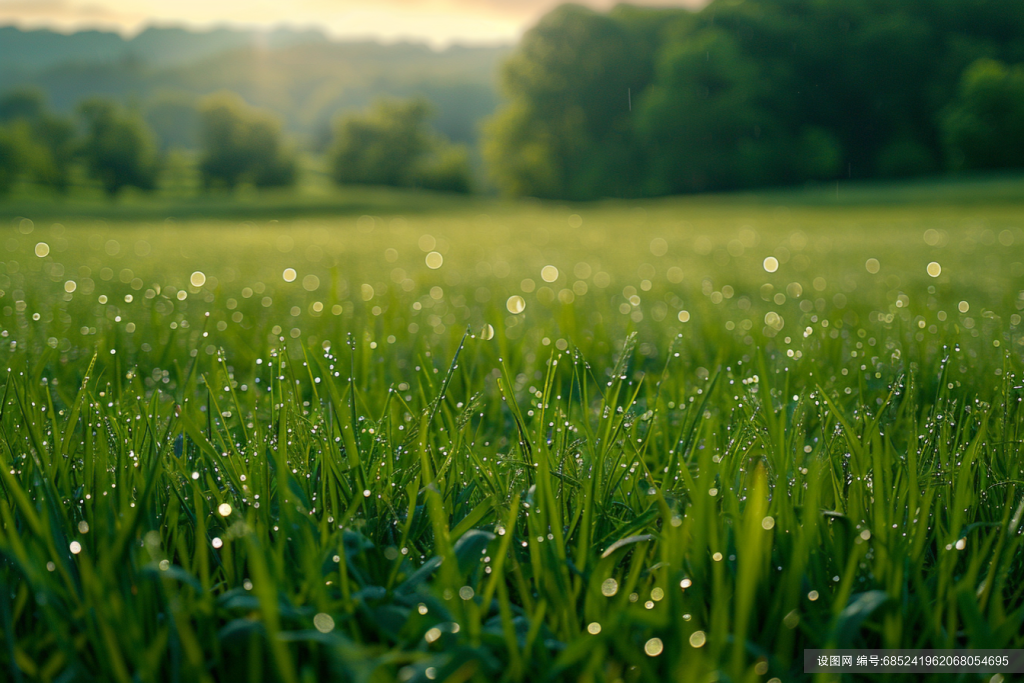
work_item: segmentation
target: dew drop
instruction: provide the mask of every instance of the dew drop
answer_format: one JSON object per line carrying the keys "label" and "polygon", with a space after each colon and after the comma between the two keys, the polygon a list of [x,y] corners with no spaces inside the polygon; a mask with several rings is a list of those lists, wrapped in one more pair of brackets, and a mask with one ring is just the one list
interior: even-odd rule
{"label": "dew drop", "polygon": [[510,313],[517,314],[522,313],[525,309],[525,300],[520,295],[514,295],[507,300],[507,308]]}
{"label": "dew drop", "polygon": [[442,266],[444,261],[443,256],[438,252],[432,251],[426,255],[425,262],[428,268],[436,270]]}
{"label": "dew drop", "polygon": [[655,637],[650,639],[645,643],[644,650],[647,655],[653,657],[658,656],[663,652],[664,648],[663,641],[659,638]]}

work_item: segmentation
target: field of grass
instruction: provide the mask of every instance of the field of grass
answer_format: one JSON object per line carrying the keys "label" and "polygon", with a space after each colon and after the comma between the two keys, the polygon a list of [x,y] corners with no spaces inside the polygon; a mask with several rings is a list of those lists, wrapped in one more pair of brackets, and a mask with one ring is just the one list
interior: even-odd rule
{"label": "field of grass", "polygon": [[14,682],[285,681],[589,681],[790,681],[803,679],[802,650],[808,647],[1024,647],[1022,327],[1024,288],[1024,194],[996,183],[855,191],[850,201],[833,200],[834,190],[569,206],[367,193],[356,206],[275,212],[273,202],[233,218],[228,208],[175,212],[164,206],[21,206],[0,228],[0,679]]}

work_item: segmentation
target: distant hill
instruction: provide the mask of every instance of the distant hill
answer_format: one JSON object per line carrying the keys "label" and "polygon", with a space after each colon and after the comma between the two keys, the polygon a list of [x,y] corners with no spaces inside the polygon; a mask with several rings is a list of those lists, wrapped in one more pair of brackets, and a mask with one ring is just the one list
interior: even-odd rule
{"label": "distant hill", "polygon": [[152,67],[165,67],[192,62],[237,48],[260,45],[275,48],[303,43],[325,43],[330,40],[324,33],[314,30],[279,29],[266,32],[223,29],[196,31],[175,27],[150,27],[131,37],[125,37],[117,33],[91,30],[67,34],[45,29],[25,30],[12,26],[2,26],[0,30],[0,72],[13,71],[28,73],[75,62],[101,64],[133,59]]}
{"label": "distant hill", "polygon": [[25,84],[43,89],[55,109],[67,112],[86,96],[103,95],[140,107],[166,146],[190,146],[188,123],[177,114],[189,102],[219,90],[235,91],[252,104],[269,108],[280,114],[289,130],[311,147],[321,147],[329,137],[329,122],[341,111],[362,108],[379,96],[424,96],[434,104],[437,128],[455,141],[474,142],[479,120],[493,111],[498,101],[495,87],[497,67],[512,47],[451,47],[440,52],[418,43],[337,42],[320,32],[283,29],[267,32],[220,29],[200,32],[179,28],[149,28],[128,39],[116,33],[93,31],[64,34],[48,30],[28,30],[0,26],[0,92]]}

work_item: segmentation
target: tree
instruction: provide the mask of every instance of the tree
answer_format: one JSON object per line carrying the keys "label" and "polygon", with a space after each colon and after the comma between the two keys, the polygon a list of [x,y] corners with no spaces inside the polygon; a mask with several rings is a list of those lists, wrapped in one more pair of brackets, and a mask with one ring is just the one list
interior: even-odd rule
{"label": "tree", "polygon": [[431,110],[424,100],[379,100],[368,112],[350,115],[338,120],[332,152],[333,177],[338,184],[363,184],[414,187],[466,193],[470,188],[468,154],[463,146],[454,145],[431,129],[427,122]]}
{"label": "tree", "polygon": [[42,118],[45,114],[46,106],[45,97],[42,92],[34,88],[18,88],[5,93],[0,99],[0,122],[5,124],[19,120],[33,121]]}
{"label": "tree", "polygon": [[459,193],[469,193],[472,188],[468,150],[464,145],[446,144],[436,144],[434,150],[416,161],[412,184],[415,186],[437,191]]}
{"label": "tree", "polygon": [[333,157],[334,178],[340,184],[348,183],[408,186],[413,184],[414,166],[417,159],[428,151],[430,143],[425,124],[428,111],[428,105],[422,100],[399,101],[395,100],[380,100],[364,115],[350,115],[337,123]]}
{"label": "tree", "polygon": [[[624,8],[608,16],[577,5],[563,5],[542,18],[524,37],[502,71],[502,85],[509,102],[487,123],[484,154],[499,189],[511,194],[584,199],[609,194],[636,195],[644,167],[633,134],[631,105],[650,81],[654,25],[646,20],[649,11]],[[662,19],[676,17],[674,13],[661,13]]]}
{"label": "tree", "polygon": [[654,82],[644,93],[639,106],[636,127],[646,146],[649,168],[647,187],[652,194],[707,191],[786,183],[804,179],[828,177],[837,171],[841,153],[833,136],[819,127],[788,125],[771,106],[771,93],[764,87],[765,79],[760,66],[745,54],[730,33],[708,27],[686,39],[668,42],[661,53]]}
{"label": "tree", "polygon": [[71,167],[74,156],[74,126],[71,121],[48,112],[45,98],[40,91],[28,87],[11,91],[0,98],[0,123],[8,125],[11,135],[17,139],[21,148],[22,165],[38,183],[51,187],[64,193],[70,185]]}
{"label": "tree", "polygon": [[0,127],[0,196],[6,195],[24,168],[24,157],[17,139],[6,129]]}
{"label": "tree", "polygon": [[659,194],[721,189],[757,183],[765,169],[765,147],[776,126],[759,101],[760,74],[755,63],[744,55],[729,34],[709,28],[687,40],[669,43],[659,60],[655,82],[642,96],[638,110],[638,128],[648,148],[651,166],[648,182],[652,193]]}
{"label": "tree", "polygon": [[200,133],[203,155],[200,165],[204,186],[208,189],[217,185],[232,189],[242,182],[247,182],[259,187],[283,187],[293,185],[296,179],[297,168],[294,156],[284,148],[279,121],[269,113],[250,107],[235,94],[222,94],[206,99],[200,107]]}
{"label": "tree", "polygon": [[80,150],[91,177],[99,181],[108,195],[112,197],[125,187],[130,186],[145,190],[155,189],[158,166],[152,137],[141,121],[137,117],[123,113],[113,102],[100,99],[91,99],[79,106],[79,113],[84,123],[86,134]]}
{"label": "tree", "polygon": [[986,59],[977,61],[964,72],[958,98],[942,113],[941,121],[948,160],[953,169],[983,169],[1016,168],[1024,166],[1024,68],[1020,65],[1009,67],[1000,62]]}

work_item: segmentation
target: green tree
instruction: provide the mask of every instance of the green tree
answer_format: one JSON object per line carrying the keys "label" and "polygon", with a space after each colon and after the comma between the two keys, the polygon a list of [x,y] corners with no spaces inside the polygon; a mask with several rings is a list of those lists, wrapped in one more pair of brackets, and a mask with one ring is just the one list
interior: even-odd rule
{"label": "green tree", "polygon": [[270,113],[250,107],[235,94],[221,94],[205,99],[200,108],[200,136],[203,152],[200,168],[204,185],[208,189],[219,185],[231,189],[244,181],[259,187],[285,187],[295,184],[297,169],[295,156],[285,149],[279,121]]}
{"label": "green tree", "polygon": [[431,190],[458,193],[469,193],[472,187],[468,149],[463,145],[449,144],[441,141],[434,145],[434,149],[415,163],[413,185]]}
{"label": "green tree", "polygon": [[424,100],[379,100],[368,112],[346,116],[338,120],[331,154],[334,180],[340,184],[371,184],[404,187],[421,187],[443,191],[466,192],[470,190],[470,172],[467,152],[464,147],[452,144],[428,126],[430,108]]}
{"label": "green tree", "polygon": [[71,120],[48,113],[45,97],[40,91],[30,88],[12,90],[0,98],[0,123],[9,125],[13,136],[17,138],[22,149],[22,164],[36,182],[63,192],[70,186],[71,168],[74,157],[74,126]]}
{"label": "green tree", "polygon": [[706,191],[781,184],[835,176],[841,160],[841,149],[834,135],[824,128],[790,123],[773,105],[773,94],[767,86],[764,68],[743,51],[738,40],[730,33],[714,28],[705,28],[684,38],[666,41],[657,63],[654,82],[643,94],[635,124],[647,150],[648,167],[647,188],[653,194]]}
{"label": "green tree", "polygon": [[941,121],[949,164],[953,169],[984,169],[1017,168],[1024,166],[1024,67],[1019,65],[1010,67],[1000,62],[986,59],[977,61],[964,72],[958,98],[943,113]]}
{"label": "green tree", "polygon": [[6,195],[23,170],[24,166],[24,156],[18,140],[10,131],[4,128],[0,128],[0,195]]}
{"label": "green tree", "polygon": [[8,123],[19,120],[33,121],[42,118],[46,111],[46,103],[44,94],[36,88],[17,88],[4,94],[0,99],[0,123]]}
{"label": "green tree", "polygon": [[759,101],[761,77],[757,65],[744,55],[729,34],[719,30],[707,29],[689,38],[668,44],[659,61],[655,83],[643,94],[638,113],[638,128],[649,150],[649,188],[655,194],[701,191],[742,186],[763,182],[773,166],[769,146],[777,125]]}
{"label": "green tree", "polygon": [[138,117],[124,113],[112,102],[100,99],[91,99],[80,105],[79,110],[86,132],[80,151],[91,177],[99,181],[108,195],[112,197],[125,187],[130,186],[145,190],[154,190],[158,171],[158,165],[152,136]]}
{"label": "green tree", "polygon": [[63,192],[68,190],[71,180],[71,169],[75,153],[75,131],[73,121],[60,117],[46,115],[32,124],[31,131],[34,149],[32,168],[37,182]]}
{"label": "green tree", "polygon": [[624,8],[608,16],[577,5],[563,5],[542,18],[538,25],[526,33],[513,56],[503,66],[502,85],[509,102],[487,123],[484,153],[497,186],[507,193],[545,197],[586,198],[608,194],[636,195],[644,164],[633,136],[631,105],[650,80],[654,28],[644,11]]}

